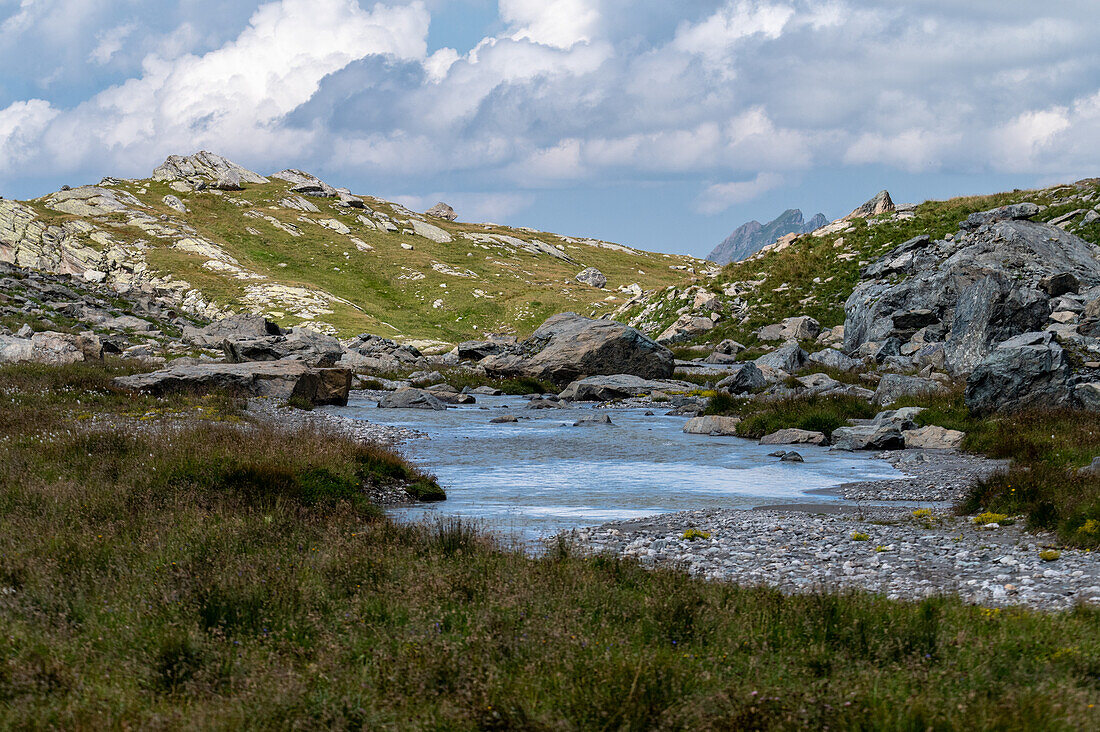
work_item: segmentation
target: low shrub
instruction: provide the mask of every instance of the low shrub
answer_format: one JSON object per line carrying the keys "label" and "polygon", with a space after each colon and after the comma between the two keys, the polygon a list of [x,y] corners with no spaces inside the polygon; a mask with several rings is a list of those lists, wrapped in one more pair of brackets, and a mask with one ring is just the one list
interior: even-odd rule
{"label": "low shrub", "polygon": [[857,397],[842,395],[823,396],[818,394],[784,399],[750,401],[736,408],[743,421],[737,427],[739,436],[757,439],[780,429],[793,428],[821,432],[828,436],[836,429],[847,425],[849,419],[865,419],[873,417],[878,410],[867,402]]}

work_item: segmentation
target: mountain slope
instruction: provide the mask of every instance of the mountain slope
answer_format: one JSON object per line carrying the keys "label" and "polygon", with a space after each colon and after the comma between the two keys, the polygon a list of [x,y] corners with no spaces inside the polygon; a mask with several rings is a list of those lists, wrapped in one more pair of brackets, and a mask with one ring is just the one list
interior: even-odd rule
{"label": "mountain slope", "polygon": [[[184,158],[173,155],[147,180],[104,179],[99,185],[65,190],[28,202],[0,200],[0,260],[49,271],[80,274],[93,281],[104,281],[119,290],[171,294],[184,311],[209,317],[231,310],[265,313],[285,325],[306,324],[345,336],[368,331],[389,337],[454,342],[486,332],[528,333],[551,314],[571,309],[598,317],[645,291],[693,282],[708,264],[688,257],[649,253],[606,242],[493,225],[465,223],[418,214],[394,203],[337,189],[301,171],[283,171],[265,178],[208,152]],[[600,289],[575,281],[576,274],[594,266],[608,278],[607,288]]]}
{"label": "mountain slope", "polygon": [[754,220],[740,226],[708,255],[707,259],[723,265],[744,260],[781,237],[793,233],[808,233],[826,224],[827,220],[823,214],[817,213],[809,222],[805,222],[800,209],[789,209],[765,226]]}

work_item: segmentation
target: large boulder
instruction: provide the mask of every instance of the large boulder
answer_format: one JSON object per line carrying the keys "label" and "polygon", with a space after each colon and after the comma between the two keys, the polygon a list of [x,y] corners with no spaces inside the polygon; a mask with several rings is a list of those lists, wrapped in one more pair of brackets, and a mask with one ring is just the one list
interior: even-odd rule
{"label": "large boulder", "polygon": [[513,353],[486,358],[479,363],[490,375],[509,377],[521,376],[548,380],[561,384],[592,375],[630,374],[648,379],[665,379],[673,375],[674,359],[672,353],[635,329],[614,321],[590,319],[573,313],[562,313],[549,319]]}
{"label": "large boulder", "polygon": [[874,395],[873,400],[876,405],[885,406],[905,397],[915,397],[946,393],[948,389],[939,382],[931,379],[895,374],[886,374],[880,380]]}
{"label": "large boulder", "polygon": [[1052,333],[1044,331],[1026,333],[1000,343],[968,377],[965,397],[967,405],[972,412],[979,414],[1014,411],[1027,408],[1056,408],[1072,404],[1072,367],[1064,349],[1055,341]]}
{"label": "large boulder", "polygon": [[694,434],[724,436],[737,436],[737,425],[742,421],[739,417],[728,416],[708,415],[690,418],[684,425],[683,432],[689,434]]}
{"label": "large boulder", "polygon": [[359,371],[384,373],[414,369],[418,370],[426,367],[429,363],[420,350],[409,344],[404,344],[372,334],[361,334],[347,342],[346,351],[340,359],[339,365]]}
{"label": "large boulder", "polygon": [[732,394],[741,394],[758,391],[768,385],[767,379],[759,367],[754,362],[747,362],[734,373],[718,382],[717,388],[727,391]]}
{"label": "large boulder", "polygon": [[836,448],[849,451],[866,450],[885,450],[902,449],[905,445],[902,430],[892,424],[879,425],[873,424],[840,427],[832,432],[832,442]]}
{"label": "large boulder", "polygon": [[457,219],[457,215],[454,209],[449,205],[443,202],[439,202],[434,206],[426,211],[426,215],[452,222]]}
{"label": "large boulder", "polygon": [[517,343],[513,337],[509,339],[493,339],[482,341],[465,341],[458,344],[457,349],[457,355],[460,360],[468,360],[479,361],[485,358],[508,352]]}
{"label": "large boulder", "polygon": [[847,216],[844,220],[850,220],[856,218],[864,218],[885,213],[893,212],[896,208],[887,190],[882,190],[872,198],[860,206]]}
{"label": "large boulder", "polygon": [[903,431],[904,444],[907,449],[923,449],[956,450],[960,448],[965,437],[965,433],[960,431],[947,429],[934,425],[930,425],[916,429]]}
{"label": "large boulder", "polygon": [[694,384],[678,381],[650,380],[627,374],[617,374],[617,375],[589,377],[572,382],[559,394],[559,398],[570,401],[606,401],[648,394],[656,391],[665,392],[683,392],[697,388]]}
{"label": "large boulder", "polygon": [[760,340],[770,341],[809,340],[815,339],[821,332],[821,327],[818,321],[808,316],[785,318],[782,322],[763,327],[758,331],[757,336]]}
{"label": "large boulder", "polygon": [[255,338],[244,338],[230,337],[223,340],[222,347],[227,360],[231,363],[240,363],[256,361],[273,361],[285,359],[296,359],[313,366],[330,367],[339,362],[344,354],[344,348],[336,338],[305,328],[298,327],[291,330],[288,335],[278,335]]}
{"label": "large boulder", "polygon": [[774,351],[758,358],[754,362],[758,367],[767,368],[792,374],[798,371],[806,362],[808,355],[797,343],[792,341],[785,344]]}
{"label": "large boulder", "polygon": [[716,326],[712,318],[688,314],[681,316],[658,336],[657,342],[663,345],[676,343],[691,340],[707,332]]}
{"label": "large boulder", "polygon": [[204,327],[184,326],[182,339],[185,344],[203,347],[219,347],[227,339],[250,339],[281,335],[285,332],[276,324],[259,315],[236,315],[214,321]]}
{"label": "large boulder", "polygon": [[259,362],[234,364],[209,364],[178,366],[150,373],[115,378],[113,383],[120,388],[149,393],[157,396],[178,392],[200,392],[223,390],[242,395],[263,397],[287,401],[293,398],[314,405],[346,405],[351,384],[351,372],[344,369],[316,369],[298,361]]}
{"label": "large boulder", "polygon": [[809,354],[807,358],[808,363],[841,371],[853,371],[858,369],[863,365],[861,361],[851,358],[835,348],[828,348]]}
{"label": "large boulder", "polygon": [[576,275],[575,279],[579,282],[600,289],[606,287],[607,283],[607,278],[600,270],[594,267],[588,267]]}
{"label": "large boulder", "polygon": [[61,365],[102,359],[103,347],[98,337],[91,333],[79,335],[47,331],[32,334],[28,337],[0,335],[0,363],[12,363],[27,362],[54,365]]}
{"label": "large boulder", "polygon": [[[884,343],[896,338],[908,360],[930,363],[942,357],[947,371],[960,376],[970,373],[999,343],[1021,334],[1043,329],[1049,320],[1051,292],[1062,294],[1076,282],[1082,292],[1100,285],[1100,248],[1057,227],[1025,220],[1038,211],[1037,207],[1023,205],[974,214],[954,238],[932,241],[920,236],[899,246],[865,269],[863,279],[846,302],[845,352],[856,353],[867,343]],[[926,346],[937,350],[927,358],[920,354]],[[943,341],[942,352],[934,342]]]}
{"label": "large boulder", "polygon": [[759,444],[764,445],[805,444],[820,446],[828,444],[828,438],[822,432],[791,428],[776,431],[761,438]]}

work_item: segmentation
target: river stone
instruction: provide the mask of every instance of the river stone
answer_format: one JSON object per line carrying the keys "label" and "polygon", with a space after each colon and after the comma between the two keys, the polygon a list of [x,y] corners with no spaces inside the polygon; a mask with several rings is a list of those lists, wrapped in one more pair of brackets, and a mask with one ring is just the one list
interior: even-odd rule
{"label": "river stone", "polygon": [[586,416],[581,418],[574,422],[573,427],[585,426],[593,426],[604,425],[615,426],[607,413],[594,416]]}
{"label": "river stone", "polygon": [[395,409],[421,409],[439,411],[447,410],[446,404],[434,394],[425,390],[410,388],[404,388],[384,396],[378,403],[378,408]]}
{"label": "river stone", "polygon": [[494,387],[486,386],[479,386],[470,390],[470,393],[478,395],[493,396],[503,396],[503,391]]}
{"label": "river stone", "polygon": [[780,459],[781,462],[804,463],[805,461],[801,454],[792,450],[791,452],[786,452]]}
{"label": "river stone", "polygon": [[513,415],[504,415],[491,419],[489,423],[492,424],[503,424],[518,423],[518,418]]}
{"label": "river stone", "polygon": [[828,440],[826,436],[820,432],[791,428],[776,431],[761,438],[759,444],[766,445],[807,444],[820,446],[827,444]]}
{"label": "river stone", "polygon": [[489,375],[508,377],[523,376],[566,384],[579,378],[597,375],[630,374],[648,379],[666,379],[673,375],[674,357],[669,350],[659,345],[634,328],[609,320],[595,320],[567,312],[552,317],[545,322],[522,345],[519,353],[502,354],[484,359],[479,364]]}
{"label": "river stone", "polygon": [[954,450],[960,447],[965,436],[964,432],[946,429],[939,426],[932,425],[913,430],[906,430],[902,432],[905,448],[910,449],[933,449]]}
{"label": "river stone", "polygon": [[659,391],[668,392],[692,391],[696,385],[685,382],[643,379],[629,374],[618,374],[616,375],[590,377],[572,382],[559,394],[559,398],[569,401],[607,401],[632,397]]}
{"label": "river stone", "polygon": [[708,415],[690,418],[683,427],[683,433],[692,434],[730,436],[737,436],[736,427],[741,421],[740,417],[727,416]]}
{"label": "river stone", "polygon": [[879,426],[871,424],[845,427],[839,428],[833,431],[832,436],[833,445],[839,449],[851,451],[862,450],[888,450],[904,448],[904,438],[900,429],[892,425]]}
{"label": "river stone", "polygon": [[333,405],[346,406],[351,383],[351,372],[344,369],[314,369],[299,361],[280,361],[233,364],[210,364],[173,367],[150,373],[114,378],[113,383],[118,387],[160,396],[168,393],[225,390],[235,393],[283,400],[298,399],[314,405]]}

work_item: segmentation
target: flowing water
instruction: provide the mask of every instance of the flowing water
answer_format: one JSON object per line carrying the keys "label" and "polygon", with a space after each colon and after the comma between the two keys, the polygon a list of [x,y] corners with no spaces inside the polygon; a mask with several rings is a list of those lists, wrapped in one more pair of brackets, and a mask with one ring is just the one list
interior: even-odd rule
{"label": "flowing water", "polygon": [[[901,477],[889,464],[866,456],[807,446],[795,446],[805,463],[784,463],[767,455],[778,448],[739,438],[684,434],[684,417],[663,416],[661,405],[654,405],[655,416],[645,416],[646,409],[606,409],[614,424],[574,427],[576,419],[600,413],[587,404],[561,409],[530,410],[522,397],[477,397],[478,404],[438,411],[378,409],[373,401],[354,395],[348,407],[331,409],[335,413],[376,423],[417,429],[431,438],[410,440],[403,449],[411,461],[436,475],[449,496],[446,502],[397,510],[398,515],[412,519],[442,515],[466,516],[527,541],[576,527],[681,510],[724,507],[741,508],[792,503],[822,503],[840,500],[809,493],[851,481]],[[521,418],[517,424],[489,424],[492,418],[507,414]]]}

